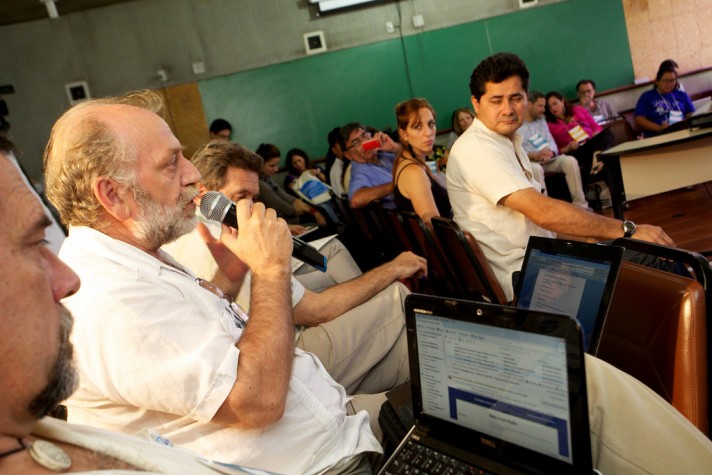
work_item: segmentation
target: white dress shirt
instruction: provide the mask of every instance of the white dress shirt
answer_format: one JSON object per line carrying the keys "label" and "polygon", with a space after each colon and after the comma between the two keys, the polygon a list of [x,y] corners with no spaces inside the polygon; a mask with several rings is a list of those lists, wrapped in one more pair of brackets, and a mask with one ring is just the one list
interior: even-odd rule
{"label": "white dress shirt", "polygon": [[230,303],[198,285],[193,274],[162,252],[162,258],[168,265],[133,246],[86,227],[71,227],[59,256],[78,273],[83,283],[78,293],[63,300],[76,318],[73,336],[82,386],[68,401],[69,421],[133,434],[147,427],[166,436],[175,443],[209,458],[284,473],[304,474],[321,472],[342,460],[367,451],[381,452],[380,445],[371,432],[366,411],[347,417],[345,407],[348,400],[343,388],[330,377],[316,357],[296,348],[285,412],[281,420],[261,430],[241,430],[210,421],[231,390],[236,379],[239,351],[235,345],[242,332],[236,323]]}

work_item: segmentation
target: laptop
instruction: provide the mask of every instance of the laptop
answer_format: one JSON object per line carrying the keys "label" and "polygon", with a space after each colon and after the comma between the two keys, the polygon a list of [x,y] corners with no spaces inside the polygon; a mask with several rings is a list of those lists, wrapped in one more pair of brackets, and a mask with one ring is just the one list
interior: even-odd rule
{"label": "laptop", "polygon": [[591,455],[584,359],[581,328],[572,317],[506,306],[412,294],[405,301],[414,425],[381,470],[381,474],[410,473],[562,474],[578,474],[593,473]]}
{"label": "laptop", "polygon": [[529,241],[515,291],[515,307],[565,314],[576,318],[582,327],[584,335],[584,351],[595,355],[617,278],[624,251],[623,247],[546,238],[532,236]]}

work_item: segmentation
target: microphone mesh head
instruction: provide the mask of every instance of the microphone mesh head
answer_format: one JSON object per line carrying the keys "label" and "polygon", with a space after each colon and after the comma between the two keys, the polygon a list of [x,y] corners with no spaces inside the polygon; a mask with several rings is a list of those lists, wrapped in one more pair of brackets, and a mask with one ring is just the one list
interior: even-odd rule
{"label": "microphone mesh head", "polygon": [[222,222],[229,207],[232,203],[226,196],[219,192],[213,191],[208,191],[202,196],[199,209],[201,214],[207,219],[215,221]]}

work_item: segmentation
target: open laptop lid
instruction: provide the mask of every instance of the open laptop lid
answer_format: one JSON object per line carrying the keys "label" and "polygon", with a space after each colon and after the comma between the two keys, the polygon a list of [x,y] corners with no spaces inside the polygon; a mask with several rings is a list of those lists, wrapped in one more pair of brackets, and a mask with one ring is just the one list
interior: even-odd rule
{"label": "open laptop lid", "polygon": [[449,455],[467,454],[510,467],[518,473],[592,473],[588,411],[581,327],[571,317],[497,305],[412,294],[406,300],[406,318],[414,418],[417,432],[458,448],[458,453]]}
{"label": "open laptop lid", "polygon": [[564,314],[576,317],[583,329],[584,337],[584,351],[596,355],[600,335],[603,327],[617,278],[624,251],[621,247],[531,236],[529,241],[515,292],[515,302],[517,307]]}

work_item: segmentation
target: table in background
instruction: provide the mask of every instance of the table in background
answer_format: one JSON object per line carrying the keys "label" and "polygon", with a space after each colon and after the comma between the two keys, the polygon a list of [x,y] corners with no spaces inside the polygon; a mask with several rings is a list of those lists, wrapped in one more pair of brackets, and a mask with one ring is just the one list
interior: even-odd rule
{"label": "table in background", "polygon": [[712,127],[692,130],[686,129],[640,140],[633,140],[613,147],[601,153],[598,158],[603,160],[609,168],[611,179],[611,195],[614,217],[623,219],[623,205],[628,201],[705,182],[712,180]]}

